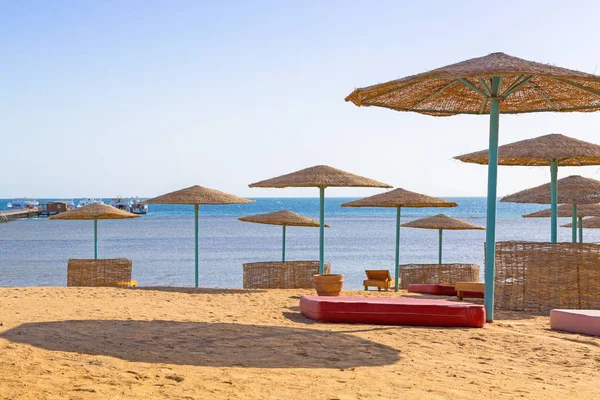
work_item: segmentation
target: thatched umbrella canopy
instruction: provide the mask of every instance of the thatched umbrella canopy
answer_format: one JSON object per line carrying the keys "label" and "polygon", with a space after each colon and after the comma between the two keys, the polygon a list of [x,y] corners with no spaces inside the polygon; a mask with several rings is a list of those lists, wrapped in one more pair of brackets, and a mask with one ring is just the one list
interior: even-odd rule
{"label": "thatched umbrella canopy", "polygon": [[415,220],[402,224],[403,227],[426,229],[437,229],[439,232],[439,240],[438,263],[442,265],[442,240],[443,230],[485,230],[484,227],[465,221],[447,216],[443,214],[440,214]]}
{"label": "thatched umbrella canopy", "polygon": [[[600,181],[576,175],[567,177],[557,180],[558,196],[558,204],[595,204],[600,202]],[[504,202],[520,203],[543,204],[550,204],[550,198],[551,184],[547,183],[533,188],[527,189],[504,197],[499,201]]]}
{"label": "thatched umbrella canopy", "polygon": [[365,198],[352,201],[341,205],[343,207],[385,207],[396,208],[396,238],[395,261],[395,291],[398,291],[399,285],[399,250],[401,207],[419,208],[430,207],[456,207],[457,203],[439,198],[429,196],[406,190],[401,188],[398,188],[390,191]]}
{"label": "thatched umbrella canopy", "polygon": [[[576,212],[576,216],[580,218],[592,216],[600,216],[600,204],[584,204],[578,206]],[[562,204],[557,207],[557,216],[563,218],[572,217],[573,213],[573,207],[569,204]],[[545,209],[538,211],[523,215],[523,218],[551,218],[551,209]]]}
{"label": "thatched umbrella canopy", "polygon": [[[596,217],[587,218],[582,220],[582,224],[580,226],[587,229],[599,229],[600,227],[600,217],[594,216]],[[565,227],[569,228],[573,226],[572,225],[571,223],[567,223],[569,224],[561,225],[561,227]]]}
{"label": "thatched umbrella canopy", "polygon": [[359,106],[372,106],[383,107],[398,111],[410,111],[433,116],[448,116],[457,114],[490,115],[488,180],[486,234],[485,308],[487,321],[493,321],[495,265],[495,235],[499,121],[500,112],[510,114],[548,111],[561,112],[588,112],[600,110],[600,77],[590,74],[526,60],[501,53],[493,53],[486,56],[472,59],[404,78],[354,90],[346,99]]}
{"label": "thatched umbrella canopy", "polygon": [[250,184],[249,188],[275,188],[298,187],[318,187],[320,191],[320,242],[319,273],[324,273],[324,192],[326,187],[364,187],[391,188],[390,185],[344,171],[325,165],[318,165],[277,177]]}
{"label": "thatched umbrella canopy", "polygon": [[[498,147],[498,164],[512,166],[550,166],[551,174],[551,189],[550,193],[551,215],[551,242],[557,242],[557,191],[556,183],[558,166],[573,166],[600,165],[600,146],[595,144],[568,137],[561,134],[550,134],[535,138],[523,140]],[[455,157],[462,162],[481,164],[488,164],[488,149]],[[576,241],[576,228],[573,228],[573,241]]]}
{"label": "thatched umbrella canopy", "polygon": [[[577,223],[578,207],[585,204],[592,205],[600,202],[600,181],[575,175],[557,180],[553,190],[552,184],[546,184],[509,195],[501,199],[502,202],[548,204],[551,192],[558,193],[556,201],[560,204],[566,204],[561,207],[571,207],[570,215],[572,218],[572,242],[577,242]],[[580,229],[580,235],[582,235],[582,229]],[[558,212],[555,213],[556,217],[558,217]]]}
{"label": "thatched umbrella canopy", "polygon": [[151,204],[185,204],[194,205],[195,225],[195,288],[199,285],[199,255],[198,238],[199,240],[198,223],[199,205],[216,205],[239,204],[246,204],[254,201],[216,190],[207,188],[197,185],[190,187],[165,194],[145,201],[144,203]]}
{"label": "thatched umbrella canopy", "polygon": [[74,209],[48,217],[52,220],[58,219],[63,220],[94,220],[94,259],[98,259],[97,221],[103,219],[119,219],[138,218],[141,216],[104,204],[92,204],[80,208]]}
{"label": "thatched umbrella canopy", "polygon": [[[282,234],[283,237],[282,242],[282,262],[285,262],[286,246],[286,226],[309,227],[318,227],[320,226],[319,222],[315,220],[288,210],[281,210],[279,211],[254,215],[238,218],[241,221],[262,224],[275,225],[279,225],[283,227]],[[326,229],[330,227],[329,225],[325,225]]]}

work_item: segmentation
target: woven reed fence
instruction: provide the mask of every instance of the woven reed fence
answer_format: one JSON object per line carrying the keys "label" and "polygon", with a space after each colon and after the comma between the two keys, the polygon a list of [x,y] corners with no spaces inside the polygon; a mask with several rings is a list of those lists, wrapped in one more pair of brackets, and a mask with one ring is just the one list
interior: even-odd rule
{"label": "woven reed fence", "polygon": [[[288,261],[284,262],[260,262],[243,264],[243,288],[257,289],[276,288],[282,289],[305,288],[309,289],[314,288],[313,274],[318,274],[319,266],[319,261]],[[331,270],[329,263],[325,263],[325,273],[328,274]]]}
{"label": "woven reed fence", "polygon": [[479,265],[475,264],[465,264],[455,263],[453,264],[410,264],[400,265],[400,288],[407,289],[409,284],[448,284],[452,285],[456,282],[479,282]]}
{"label": "woven reed fence", "polygon": [[580,309],[600,309],[600,245],[588,243],[558,243],[509,241],[496,243],[495,308],[503,310],[549,311],[555,308]]}
{"label": "woven reed fence", "polygon": [[124,258],[119,258],[115,259],[68,259],[67,286],[78,286],[93,287],[104,286],[117,287],[119,282],[127,282],[131,281],[132,271],[132,261]]}

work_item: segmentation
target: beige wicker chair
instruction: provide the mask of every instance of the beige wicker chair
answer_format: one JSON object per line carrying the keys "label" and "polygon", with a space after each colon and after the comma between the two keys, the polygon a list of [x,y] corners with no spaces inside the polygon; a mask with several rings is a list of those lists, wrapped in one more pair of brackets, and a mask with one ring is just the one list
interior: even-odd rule
{"label": "beige wicker chair", "polygon": [[131,281],[132,271],[132,261],[124,258],[119,258],[115,259],[68,259],[67,286],[73,286],[96,287],[100,286],[111,287],[120,287],[133,285],[133,281]]}
{"label": "beige wicker chair", "polygon": [[[314,284],[313,275],[318,274],[319,266],[319,261],[288,261],[284,262],[278,261],[276,262],[260,262],[243,264],[243,287],[251,289],[264,289],[271,288],[288,289],[299,288],[314,289]],[[325,263],[325,273],[328,274],[331,270],[329,263]]]}
{"label": "beige wicker chair", "polygon": [[479,266],[476,264],[408,264],[404,265],[400,265],[400,288],[407,289],[409,284],[447,284],[452,285],[456,282],[475,282],[479,281]]}

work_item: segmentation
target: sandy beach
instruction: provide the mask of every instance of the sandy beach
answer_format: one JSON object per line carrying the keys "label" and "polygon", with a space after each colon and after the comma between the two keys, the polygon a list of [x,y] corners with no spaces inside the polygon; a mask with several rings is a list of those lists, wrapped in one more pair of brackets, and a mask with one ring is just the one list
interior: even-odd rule
{"label": "sandy beach", "polygon": [[[0,397],[4,399],[94,399],[98,398],[241,399],[345,399],[368,398],[448,399],[515,398],[540,399],[558,398],[597,399],[600,395],[600,338],[549,331],[549,318],[522,313],[498,313],[496,322],[481,329],[439,329],[408,327],[320,324],[303,317],[298,310],[298,297],[312,292],[304,290],[198,290],[183,288],[140,288],[136,289],[39,287],[41,288],[0,288]],[[351,295],[397,296],[393,293],[344,292]]]}

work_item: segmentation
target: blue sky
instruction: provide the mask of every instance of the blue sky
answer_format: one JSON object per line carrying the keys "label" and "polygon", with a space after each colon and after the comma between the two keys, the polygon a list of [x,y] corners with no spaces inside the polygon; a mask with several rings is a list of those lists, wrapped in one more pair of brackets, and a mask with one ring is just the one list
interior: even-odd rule
{"label": "blue sky", "polygon": [[[528,1],[501,1],[497,6],[479,1],[388,1],[215,2],[163,1],[25,1],[0,3],[0,144],[3,148],[0,165],[0,198],[20,197],[151,196],[197,184],[245,196],[317,196],[316,189],[248,189],[247,184],[317,164],[326,164],[410,190],[441,196],[485,196],[486,168],[452,161],[453,156],[487,147],[488,117],[480,116],[432,117],[374,108],[358,108],[343,100],[354,88],[398,78],[495,51],[593,73],[600,73],[600,34],[596,18],[600,10],[600,2]],[[500,144],[554,132],[600,144],[600,113],[576,114],[541,113],[501,118]],[[500,167],[499,194],[505,194],[550,181],[548,168]],[[559,177],[577,174],[599,179],[600,167],[559,169]],[[369,189],[330,189],[329,196],[362,196],[377,192]]]}

